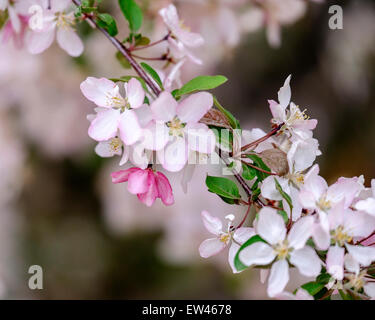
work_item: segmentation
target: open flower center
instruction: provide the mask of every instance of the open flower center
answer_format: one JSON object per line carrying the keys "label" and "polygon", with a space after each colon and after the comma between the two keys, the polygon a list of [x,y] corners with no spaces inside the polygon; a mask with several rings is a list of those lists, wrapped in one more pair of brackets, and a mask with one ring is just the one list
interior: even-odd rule
{"label": "open flower center", "polygon": [[352,241],[352,237],[345,232],[344,228],[341,226],[340,226],[330,233],[334,242],[341,246],[345,245],[344,244]]}
{"label": "open flower center", "polygon": [[180,20],[179,23],[179,27],[184,30],[189,32],[191,31],[190,27],[186,26],[184,22],[184,20]]}
{"label": "open flower center", "polygon": [[219,240],[222,242],[226,244],[228,244],[231,238],[231,235],[228,233],[224,233],[220,235]]}
{"label": "open flower center", "polygon": [[323,211],[328,211],[331,207],[331,202],[328,200],[327,200],[325,195],[321,197],[317,203],[318,208],[319,208]]}
{"label": "open flower center", "polygon": [[62,28],[70,28],[75,25],[74,19],[71,15],[67,15],[64,13],[58,12],[60,13],[56,13],[56,23],[57,27]]}
{"label": "open flower center", "polygon": [[294,184],[298,187],[302,186],[304,183],[304,175],[300,173],[290,173],[285,177],[288,179]]}
{"label": "open flower center", "polygon": [[365,274],[365,272],[361,272],[360,274],[351,274],[346,277],[349,279],[348,286],[350,286],[350,288],[354,288],[355,291],[360,291],[363,287],[365,284],[364,278]]}
{"label": "open flower center", "polygon": [[111,107],[115,109],[120,109],[124,112],[124,108],[129,108],[129,105],[127,101],[123,97],[119,96],[113,96],[112,94],[108,93],[106,95],[107,103],[106,101],[107,106]]}
{"label": "open flower center", "polygon": [[290,248],[287,240],[285,239],[284,241],[280,242],[276,245],[274,247],[274,252],[276,253],[277,257],[278,261],[279,260],[287,258],[291,250],[291,248]]}
{"label": "open flower center", "polygon": [[184,130],[183,130],[186,125],[186,123],[184,123],[179,119],[176,117],[174,117],[171,121],[167,122],[167,126],[169,129],[169,135],[179,137],[183,137],[184,133]]}
{"label": "open flower center", "polygon": [[111,151],[111,152],[116,153],[119,151],[120,151],[121,147],[122,147],[122,143],[120,139],[116,137],[110,140],[109,144]]}

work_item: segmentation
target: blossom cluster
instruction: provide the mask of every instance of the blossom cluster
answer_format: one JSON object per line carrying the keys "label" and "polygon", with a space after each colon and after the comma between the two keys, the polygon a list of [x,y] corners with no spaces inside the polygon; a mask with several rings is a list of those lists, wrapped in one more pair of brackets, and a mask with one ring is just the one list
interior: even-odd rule
{"label": "blossom cluster", "polygon": [[[204,226],[213,237],[204,241],[198,249],[202,258],[208,258],[229,247],[228,260],[233,273],[239,273],[250,267],[261,269],[262,281],[268,278],[267,290],[268,296],[283,299],[326,299],[338,292],[344,299],[354,298],[375,299],[375,180],[371,181],[372,188],[366,188],[364,177],[341,177],[330,186],[319,173],[319,166],[314,162],[321,153],[318,140],[312,134],[318,122],[291,100],[291,76],[287,77],[275,100],[268,100],[271,116],[271,131],[267,133],[259,128],[244,130],[237,119],[223,107],[209,90],[217,88],[228,80],[222,76],[199,76],[182,85],[179,76],[180,68],[188,61],[200,64],[201,60],[193,54],[192,49],[201,47],[205,41],[200,34],[190,31],[180,19],[173,3],[158,12],[165,25],[166,36],[153,43],[138,32],[142,19],[135,2],[128,0],[133,10],[124,12],[131,32],[128,38],[121,42],[114,37],[117,33],[116,23],[109,14],[98,14],[96,7],[79,5],[78,11],[67,11],[71,1],[20,0],[11,2],[0,0],[0,10],[6,9],[10,19],[6,22],[4,35],[24,38],[28,50],[34,54],[42,52],[50,46],[56,36],[58,44],[71,56],[79,56],[83,50],[83,45],[73,27],[78,20],[86,21],[101,29],[125,57],[138,75],[113,79],[89,77],[81,83],[80,89],[85,97],[96,105],[94,112],[87,117],[90,122],[88,135],[97,142],[95,150],[100,157],[120,156],[120,166],[130,163],[132,167],[111,173],[114,184],[127,182],[127,190],[147,206],[152,206],[158,197],[164,205],[172,205],[174,201],[172,187],[166,175],[158,170],[158,165],[171,174],[185,169],[182,183],[185,187],[192,174],[186,164],[207,163],[207,159],[221,159],[231,177],[206,176],[207,189],[228,204],[243,206],[246,212],[241,222],[235,226],[236,217],[232,214],[226,215],[227,225],[204,209],[201,214]],[[139,64],[136,59],[143,59],[133,52],[162,43],[167,42],[168,52],[159,59],[167,62],[168,72],[156,70],[144,62]],[[292,293],[286,291],[290,268],[296,268],[304,276],[314,279]],[[37,16],[30,15],[31,5],[39,5],[42,24],[29,22]],[[275,41],[275,23],[273,15],[268,15],[269,37]],[[254,1],[264,9],[273,0]],[[245,190],[241,194],[238,186]]]}

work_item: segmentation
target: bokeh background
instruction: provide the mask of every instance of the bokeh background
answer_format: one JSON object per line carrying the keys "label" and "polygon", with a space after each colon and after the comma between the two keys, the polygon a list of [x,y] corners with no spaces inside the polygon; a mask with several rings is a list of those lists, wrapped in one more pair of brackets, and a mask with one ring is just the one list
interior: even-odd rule
{"label": "bokeh background", "polygon": [[[219,174],[219,168],[198,166],[187,194],[183,194],[180,184],[181,175],[168,175],[174,188],[176,204],[168,208],[158,203],[148,209],[133,196],[128,194],[125,185],[111,185],[110,172],[118,169],[118,159],[101,159],[94,152],[94,142],[87,137],[88,122],[85,117],[94,107],[82,95],[78,86],[87,76],[114,77],[130,74],[114,58],[115,50],[101,34],[82,24],[78,30],[85,43],[85,52],[80,58],[70,58],[56,44],[41,55],[33,56],[8,44],[0,43],[0,296],[5,299],[110,299],[185,299],[260,299],[266,297],[265,287],[259,283],[259,270],[250,270],[237,275],[232,274],[228,265],[226,252],[208,261],[199,257],[198,248],[200,242],[209,236],[200,221],[200,211],[205,209],[218,216],[234,213],[241,219],[242,211],[223,203],[205,190],[204,181],[206,173]],[[375,3],[367,0],[306,2],[303,10],[282,28],[282,42],[280,48],[272,48],[267,41],[264,28],[254,28],[251,16],[241,18],[237,7],[230,8],[233,15],[217,15],[218,1],[175,1],[187,25],[203,33],[208,44],[198,54],[206,63],[201,67],[187,65],[181,73],[184,80],[200,74],[224,74],[231,80],[215,92],[222,103],[240,119],[243,128],[269,128],[270,115],[267,100],[277,98],[277,92],[287,75],[292,74],[292,100],[320,122],[314,134],[319,139],[322,155],[318,159],[322,174],[331,184],[340,176],[365,176],[367,186],[375,172]],[[146,0],[139,2],[145,10],[147,22],[143,31],[156,39],[165,32],[157,16],[157,10],[171,1]],[[333,4],[342,5],[344,13],[344,29],[331,31],[328,26],[328,7]],[[27,286],[29,265],[41,265],[44,272],[44,289],[31,291]],[[103,0],[102,8],[116,16],[121,33],[125,38],[127,27],[115,0]],[[291,287],[306,280],[297,276]],[[240,27],[250,32],[237,32]]]}

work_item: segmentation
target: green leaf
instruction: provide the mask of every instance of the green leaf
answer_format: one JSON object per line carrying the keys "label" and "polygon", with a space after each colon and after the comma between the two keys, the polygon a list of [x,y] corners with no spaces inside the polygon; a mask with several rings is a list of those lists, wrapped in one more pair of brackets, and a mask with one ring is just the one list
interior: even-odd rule
{"label": "green leaf", "polygon": [[105,13],[101,13],[97,15],[98,21],[97,19],[97,24],[101,27],[105,29],[111,36],[116,36],[118,32],[118,31],[115,19],[109,14]]}
{"label": "green leaf", "polygon": [[[271,171],[263,161],[260,157],[254,154],[248,154],[247,157],[251,159],[256,167],[260,168],[266,171]],[[262,181],[267,177],[270,175],[266,173],[255,169],[256,170],[256,174],[259,180]]]}
{"label": "green leaf", "polygon": [[355,300],[355,298],[349,293],[344,292],[344,291],[340,289],[338,290],[340,295],[343,300]]}
{"label": "green leaf", "polygon": [[239,258],[239,255],[242,250],[251,245],[257,242],[262,242],[266,243],[266,241],[262,239],[259,235],[255,235],[249,239],[243,244],[242,245],[238,251],[235,256],[234,263],[234,265],[237,270],[238,271],[242,271],[247,268],[247,266],[243,264]]}
{"label": "green leaf", "polygon": [[250,167],[247,165],[243,163],[242,166],[243,170],[242,175],[243,178],[247,180],[251,180],[255,178],[256,176],[256,170],[254,168]]}
{"label": "green leaf", "polygon": [[311,295],[314,296],[319,293],[319,292],[325,288],[325,283],[316,282],[314,281],[312,281],[310,282],[306,283],[300,287],[304,289]]}
{"label": "green leaf", "polygon": [[226,117],[229,122],[229,123],[233,129],[241,129],[239,121],[227,110],[220,104],[215,96],[214,97],[214,104]]}
{"label": "green leaf", "polygon": [[207,176],[206,180],[206,184],[210,192],[212,192],[220,196],[231,199],[239,199],[241,198],[237,185],[231,180],[227,178],[221,177]]}
{"label": "green leaf", "polygon": [[283,190],[280,184],[276,178],[274,178],[274,179],[276,186],[277,189],[282,196],[287,202],[290,208],[290,213],[291,211],[292,213],[293,207],[292,201],[289,195],[285,192]]}
{"label": "green leaf", "polygon": [[135,1],[133,0],[119,0],[119,4],[122,11],[125,17],[129,23],[130,31],[135,32],[140,29],[143,19],[143,15],[142,11]]}
{"label": "green leaf", "polygon": [[153,78],[162,90],[164,90],[162,82],[157,72],[150,66],[147,63],[143,62],[142,61],[141,65],[144,70]]}
{"label": "green leaf", "polygon": [[116,58],[123,68],[128,69],[132,68],[131,67],[131,64],[129,62],[121,53],[121,52],[118,51],[116,54]]}
{"label": "green leaf", "polygon": [[276,211],[281,215],[285,223],[287,223],[289,220],[289,218],[287,214],[284,210],[280,210]]}
{"label": "green leaf", "polygon": [[184,85],[176,92],[175,96],[177,97],[198,91],[210,90],[215,88],[223,84],[228,80],[226,77],[219,75],[215,76],[199,76],[191,80]]}

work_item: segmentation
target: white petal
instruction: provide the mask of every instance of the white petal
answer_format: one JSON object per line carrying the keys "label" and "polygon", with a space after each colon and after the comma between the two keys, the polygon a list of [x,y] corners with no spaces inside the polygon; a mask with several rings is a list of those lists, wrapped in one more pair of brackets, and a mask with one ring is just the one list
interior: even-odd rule
{"label": "white petal", "polygon": [[320,273],[321,269],[321,262],[319,258],[314,249],[306,245],[304,248],[297,250],[291,252],[290,257],[290,262],[297,267],[301,274],[309,277],[316,276]]}
{"label": "white petal", "polygon": [[216,143],[216,139],[215,135],[212,130],[209,129],[205,124],[199,123],[192,124],[188,124],[184,130],[187,131],[188,141],[188,145],[189,149],[199,152],[203,153],[210,154],[214,151]]}
{"label": "white petal", "polygon": [[255,232],[253,228],[247,227],[243,227],[236,229],[236,230],[233,235],[233,239],[237,242],[241,244],[245,243],[245,242],[253,236],[255,235]]}
{"label": "white petal", "polygon": [[76,57],[81,55],[84,49],[84,47],[82,41],[73,29],[68,27],[69,28],[62,27],[57,29],[57,41],[60,47],[64,50],[71,56]]}
{"label": "white petal", "polygon": [[366,198],[368,199],[359,201],[354,205],[355,209],[366,212],[367,213],[373,216],[375,216],[375,198]]}
{"label": "white petal", "polygon": [[346,244],[346,247],[348,251],[356,261],[357,261],[363,266],[367,266],[371,264],[375,259],[375,248],[371,247],[358,246],[354,245],[350,245]]}
{"label": "white petal", "polygon": [[344,261],[345,269],[348,271],[358,275],[360,271],[360,266],[358,262],[358,261],[355,260],[350,254],[346,254],[344,258]]}
{"label": "white petal", "polygon": [[343,271],[344,259],[345,249],[341,247],[335,246],[331,246],[328,251],[326,260],[327,272],[332,275],[335,279],[340,280],[344,279],[343,278],[343,274],[344,270]]}
{"label": "white petal", "polygon": [[291,98],[291,90],[290,85],[291,75],[289,75],[285,81],[283,87],[282,86],[278,92],[278,99],[280,104],[284,109],[289,105]]}
{"label": "white petal", "polygon": [[260,210],[256,229],[258,234],[266,241],[271,244],[276,244],[279,242],[284,240],[286,235],[286,229],[284,221],[280,214],[277,213],[275,209],[269,208],[267,207]]}
{"label": "white petal", "polygon": [[373,299],[375,298],[375,283],[368,283],[363,287],[364,289],[364,293],[365,291],[366,295]]}
{"label": "white petal", "polygon": [[239,258],[241,262],[247,266],[256,265],[267,265],[273,261],[275,259],[276,255],[274,252],[273,248],[266,244],[262,242],[257,242],[243,249],[239,254]]}
{"label": "white petal", "polygon": [[234,273],[239,273],[236,268],[234,264],[234,259],[240,247],[239,245],[234,242],[233,241],[229,249],[228,258],[229,265],[230,265],[233,272]]}
{"label": "white petal", "polygon": [[329,249],[328,248],[330,244],[330,235],[328,231],[324,229],[320,223],[315,223],[313,226],[313,231],[312,235],[314,242],[318,249],[323,250]]}
{"label": "white petal", "polygon": [[[268,199],[275,200],[283,200],[283,198],[279,191],[276,189],[275,176],[272,175],[268,177],[262,182],[261,189],[262,196]],[[290,189],[289,188],[288,184],[288,180],[280,177],[276,177],[277,180],[281,186],[284,191],[285,192],[289,194]]]}
{"label": "white petal", "polygon": [[165,169],[171,172],[177,172],[183,169],[187,162],[188,156],[188,152],[186,140],[183,138],[178,137],[166,146],[164,150],[157,151],[157,155],[158,159],[162,165]]}
{"label": "white petal", "polygon": [[210,213],[206,211],[202,211],[201,215],[203,223],[206,229],[211,233],[215,235],[219,235],[222,231],[222,223],[220,219],[211,215]]}
{"label": "white petal", "polygon": [[121,114],[119,125],[120,135],[121,139],[125,144],[130,145],[134,144],[136,142],[140,139],[142,134],[142,130],[140,126],[136,115],[134,111],[132,110],[127,110]]}
{"label": "white petal", "polygon": [[88,131],[89,136],[93,139],[99,141],[105,141],[110,139],[116,136],[118,128],[120,116],[120,112],[116,110],[110,109],[110,110],[99,112],[94,120],[92,121]]}
{"label": "white petal", "polygon": [[217,254],[223,250],[226,246],[226,244],[218,239],[219,238],[211,238],[213,239],[208,239],[202,242],[199,248],[199,250],[201,257],[206,258],[210,257]]}
{"label": "white petal", "polygon": [[288,238],[289,246],[292,247],[297,250],[300,249],[304,247],[306,242],[310,237],[312,233],[313,229],[314,218],[312,217],[306,217],[299,219],[292,227],[288,235]]}
{"label": "white petal", "polygon": [[108,140],[110,141],[105,141],[99,142],[95,148],[95,152],[100,156],[103,157],[111,157],[115,155],[121,155],[121,150],[122,148],[120,147],[117,152],[114,151],[112,146],[111,145],[111,141],[113,140]]}
{"label": "white petal", "polygon": [[132,77],[130,81],[129,82],[124,84],[128,101],[131,107],[135,109],[141,107],[143,104],[145,96],[145,93],[141,84],[137,79],[133,78]]}
{"label": "white petal", "polygon": [[288,262],[284,259],[280,260],[279,260],[272,265],[270,276],[269,276],[267,292],[268,296],[273,297],[283,292],[289,280],[289,269]]}

